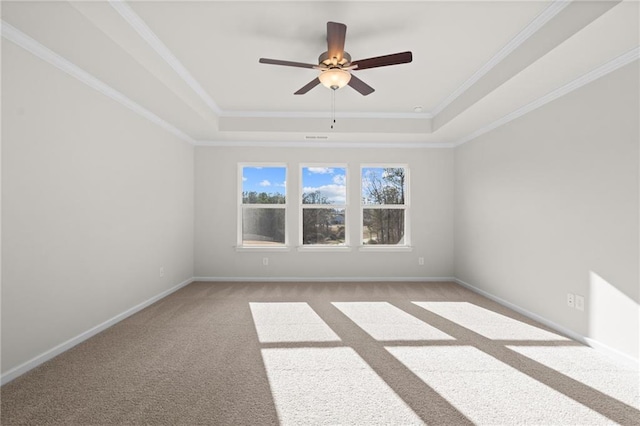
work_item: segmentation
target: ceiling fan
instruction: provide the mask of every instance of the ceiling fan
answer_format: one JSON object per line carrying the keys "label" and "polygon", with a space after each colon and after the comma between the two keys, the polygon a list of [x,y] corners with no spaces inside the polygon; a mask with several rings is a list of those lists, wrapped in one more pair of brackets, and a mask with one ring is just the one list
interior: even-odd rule
{"label": "ceiling fan", "polygon": [[365,69],[408,63],[412,61],[412,52],[408,51],[360,60],[351,61],[351,57],[344,49],[347,25],[341,23],[327,22],[327,51],[319,56],[317,65],[297,62],[263,58],[258,59],[260,63],[304,68],[319,70],[320,75],[294,93],[296,95],[303,95],[319,84],[331,89],[336,90],[348,85],[365,96],[375,92],[373,88],[352,74],[352,71],[357,71]]}

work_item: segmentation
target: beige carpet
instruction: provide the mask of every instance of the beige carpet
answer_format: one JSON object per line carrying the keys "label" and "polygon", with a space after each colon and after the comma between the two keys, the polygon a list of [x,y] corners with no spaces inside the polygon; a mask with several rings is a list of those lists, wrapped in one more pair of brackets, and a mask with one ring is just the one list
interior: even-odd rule
{"label": "beige carpet", "polygon": [[132,424],[232,425],[303,424],[425,424],[443,425],[486,424],[534,424],[541,425],[640,424],[638,372],[619,367],[598,353],[452,283],[194,283],[2,387],[1,415],[2,425],[29,424],[91,425]]}

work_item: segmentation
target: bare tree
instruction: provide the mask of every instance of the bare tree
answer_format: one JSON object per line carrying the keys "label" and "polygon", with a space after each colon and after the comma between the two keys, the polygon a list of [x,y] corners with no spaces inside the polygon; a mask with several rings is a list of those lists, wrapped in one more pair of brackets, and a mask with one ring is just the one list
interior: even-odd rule
{"label": "bare tree", "polygon": [[[344,226],[337,226],[336,222],[336,218],[341,215],[339,210],[324,207],[318,208],[307,208],[303,209],[302,217],[303,223],[303,240],[305,244],[322,243],[328,240],[335,242],[339,242],[344,241]],[[303,204],[328,205],[332,203],[324,196],[319,191],[315,191],[308,193],[304,193],[302,197]]]}
{"label": "bare tree", "polygon": [[[404,168],[384,168],[381,175],[373,173],[367,177],[367,184],[365,196],[365,204],[380,205],[404,205],[405,201],[405,181],[406,177]],[[373,239],[368,243],[389,244],[396,244],[404,237],[404,209],[385,209],[376,208],[364,209],[364,224],[368,229],[371,235],[375,235],[375,239]]]}

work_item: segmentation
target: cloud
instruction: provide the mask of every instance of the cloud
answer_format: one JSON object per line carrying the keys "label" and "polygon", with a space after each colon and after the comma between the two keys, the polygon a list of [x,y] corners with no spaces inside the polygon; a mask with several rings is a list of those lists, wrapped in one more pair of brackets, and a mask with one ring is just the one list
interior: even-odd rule
{"label": "cloud", "polygon": [[333,168],[321,167],[310,167],[306,169],[310,172],[308,173],[317,174],[331,174],[335,173]]}
{"label": "cloud", "polygon": [[267,180],[264,180],[258,184],[263,187],[271,186],[271,182]]}
{"label": "cloud", "polygon": [[345,185],[346,181],[345,175],[341,174],[336,174],[338,175],[334,175],[332,180],[334,184],[339,185]]}
{"label": "cloud", "polygon": [[243,176],[242,179],[243,181],[247,181],[248,179],[247,178]]}
{"label": "cloud", "polygon": [[312,193],[318,191],[320,192],[322,196],[326,197],[330,203],[337,204],[346,204],[346,186],[342,185],[330,184],[317,187],[304,187],[303,190],[304,193]]}
{"label": "cloud", "polygon": [[286,181],[282,181],[284,182],[277,184],[279,183],[274,184],[274,186],[281,187],[287,188],[286,187]]}

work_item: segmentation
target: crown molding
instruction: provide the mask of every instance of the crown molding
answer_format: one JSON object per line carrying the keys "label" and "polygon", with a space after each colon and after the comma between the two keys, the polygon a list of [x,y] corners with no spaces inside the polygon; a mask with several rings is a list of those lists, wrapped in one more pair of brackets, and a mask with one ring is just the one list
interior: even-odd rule
{"label": "crown molding", "polygon": [[[331,112],[309,111],[310,112],[295,111],[222,111],[219,117],[242,118],[332,118]],[[352,119],[428,119],[434,118],[431,113],[414,113],[372,112],[335,112],[335,118]]]}
{"label": "crown molding", "polygon": [[483,77],[504,59],[544,26],[550,20],[554,17],[570,4],[572,0],[556,0],[544,10],[531,22],[490,59],[468,79],[439,104],[429,113],[434,117],[440,113],[449,105]]}
{"label": "crown molding", "polygon": [[213,112],[219,115],[223,112],[221,109],[201,85],[182,64],[163,42],[157,36],[142,19],[133,10],[124,0],[108,0],[111,6],[140,36],[178,75],[205,103]]}
{"label": "crown molding", "polygon": [[334,142],[312,140],[304,141],[208,141],[202,140],[195,143],[196,146],[212,147],[249,147],[256,148],[260,147],[277,148],[330,148],[334,149],[353,148],[367,149],[376,148],[382,149],[417,148],[452,148],[455,146],[451,143],[433,142],[341,142],[340,141]]}
{"label": "crown molding", "polygon": [[182,140],[194,144],[195,140],[177,128],[108,85],[25,34],[19,30],[2,20],[0,22],[2,37],[8,40],[73,77],[106,96],[114,100],[176,136]]}
{"label": "crown molding", "polygon": [[475,131],[453,143],[454,148],[459,146],[530,112],[593,81],[598,79],[634,61],[640,59],[640,47],[637,47],[617,57],[574,80],[521,107],[493,122]]}

